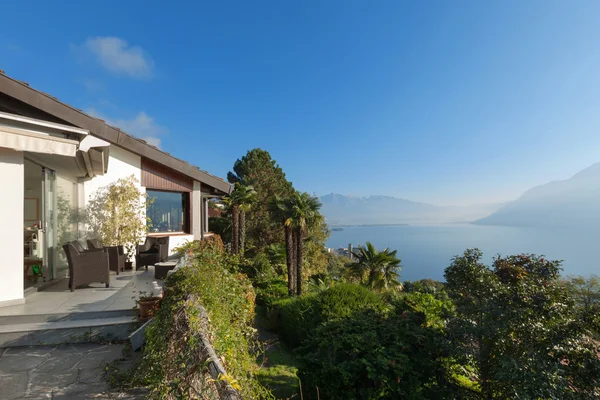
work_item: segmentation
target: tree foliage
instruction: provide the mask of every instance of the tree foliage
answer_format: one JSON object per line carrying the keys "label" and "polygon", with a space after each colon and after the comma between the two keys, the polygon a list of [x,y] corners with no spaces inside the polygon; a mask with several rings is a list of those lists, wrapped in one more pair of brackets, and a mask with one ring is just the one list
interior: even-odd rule
{"label": "tree foliage", "polygon": [[[286,252],[287,256],[286,261],[288,273],[288,284],[290,295],[297,294],[302,294],[302,283],[312,274],[322,272],[327,268],[327,256],[324,249],[325,242],[329,234],[324,218],[319,211],[321,205],[317,198],[307,193],[294,192],[293,196],[285,198],[275,197],[271,202],[270,207],[271,217],[283,225]],[[308,268],[303,268],[306,263]]]}
{"label": "tree foliage", "polygon": [[451,398],[445,380],[445,374],[441,360],[444,352],[440,331],[427,327],[425,315],[406,302],[400,302],[391,312],[385,313],[370,309],[351,314],[343,318],[329,322],[316,329],[303,346],[297,350],[302,362],[299,373],[304,388],[305,398],[344,399],[432,399]]}
{"label": "tree foliage", "polygon": [[269,203],[276,196],[284,198],[292,195],[294,191],[291,183],[287,180],[284,172],[267,151],[259,149],[253,149],[234,163],[233,171],[228,173],[227,177],[230,183],[239,183],[243,185],[252,186],[256,192],[256,205],[247,217],[248,244],[260,251],[270,244],[280,242],[283,237],[283,228],[279,222],[269,218]]}
{"label": "tree foliage", "polygon": [[135,253],[135,248],[144,238],[148,230],[146,211],[147,205],[153,201],[139,188],[137,179],[132,175],[126,178],[122,178],[106,186],[100,188],[92,195],[86,211],[86,219],[90,235],[100,238],[105,245],[110,246],[123,245],[131,258]]}
{"label": "tree foliage", "polygon": [[288,220],[293,229],[293,238],[296,245],[295,254],[296,259],[295,262],[296,270],[295,274],[296,282],[296,295],[302,295],[302,284],[305,277],[303,274],[305,242],[306,236],[309,229],[322,222],[322,217],[319,211],[321,205],[318,199],[305,192],[295,192],[293,196],[289,199],[290,215]]}
{"label": "tree foliage", "polygon": [[379,295],[359,285],[344,283],[334,285],[329,289],[296,297],[288,298],[275,305],[277,310],[280,336],[288,346],[296,347],[313,334],[315,329],[321,325],[350,315],[362,310],[369,309],[382,310],[386,307],[384,302]]}
{"label": "tree foliage", "polygon": [[234,189],[230,195],[224,199],[225,203],[229,206],[232,218],[232,226],[234,230],[233,235],[233,250],[234,254],[239,253],[243,255],[245,251],[246,237],[246,213],[251,210],[257,199],[257,194],[253,187],[249,185],[243,185],[239,183],[236,183]]}
{"label": "tree foliage", "polygon": [[288,291],[290,296],[294,295],[296,291],[296,248],[293,235],[292,216],[292,204],[290,198],[283,198],[276,196],[270,201],[270,215],[272,219],[281,223],[284,229],[284,235],[287,273]]}
{"label": "tree foliage", "polygon": [[363,284],[377,291],[402,289],[402,285],[399,280],[399,273],[397,272],[401,267],[401,260],[396,257],[397,250],[392,251],[388,248],[378,251],[371,242],[366,242],[366,246],[359,247],[354,253],[357,259],[357,261],[348,265],[348,269],[351,275],[357,279]]}
{"label": "tree foliage", "polygon": [[465,251],[463,256],[455,258],[445,272],[448,291],[456,308],[456,315],[449,320],[451,345],[456,357],[464,363],[474,367],[482,398],[486,399],[523,398],[589,399],[594,397],[599,389],[600,365],[595,345],[590,339],[590,333],[583,322],[577,318],[576,305],[573,297],[560,281],[560,262],[548,260],[539,256],[527,254],[495,258],[491,269],[481,263],[482,253],[476,249]]}
{"label": "tree foliage", "polygon": [[574,298],[578,317],[593,333],[595,339],[600,341],[600,277],[593,275],[587,278],[582,276],[575,276],[571,277],[566,281],[567,289]]}

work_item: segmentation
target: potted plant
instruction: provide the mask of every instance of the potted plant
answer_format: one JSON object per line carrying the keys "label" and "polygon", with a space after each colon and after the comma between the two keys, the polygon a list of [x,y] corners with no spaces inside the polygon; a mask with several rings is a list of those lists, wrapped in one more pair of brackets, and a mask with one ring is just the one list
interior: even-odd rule
{"label": "potted plant", "polygon": [[99,237],[106,246],[123,246],[127,255],[126,268],[131,270],[136,251],[136,246],[143,241],[148,231],[151,222],[146,216],[146,208],[154,199],[149,199],[146,193],[142,191],[135,176],[132,175],[126,178],[122,178],[106,186],[100,188],[93,194],[86,211],[87,225],[91,235]]}
{"label": "potted plant", "polygon": [[136,302],[138,306],[139,310],[139,319],[145,320],[151,318],[156,310],[158,310],[160,303],[161,297],[154,296],[152,293],[146,292],[140,292],[139,297]]}

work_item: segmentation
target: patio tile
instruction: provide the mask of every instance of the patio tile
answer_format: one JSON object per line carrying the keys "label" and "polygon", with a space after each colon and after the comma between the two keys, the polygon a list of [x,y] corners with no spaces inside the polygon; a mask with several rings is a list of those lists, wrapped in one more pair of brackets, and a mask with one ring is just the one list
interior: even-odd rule
{"label": "patio tile", "polygon": [[30,345],[30,338],[28,332],[7,332],[9,333],[3,332],[5,333],[0,333],[0,347],[7,347],[26,346]]}
{"label": "patio tile", "polygon": [[104,348],[106,345],[101,344],[89,343],[80,343],[76,344],[69,344],[57,346],[55,350],[52,353],[52,357],[60,357],[69,354],[79,354],[82,358],[87,355],[87,354]]}
{"label": "patio tile", "polygon": [[101,349],[94,351],[88,352],[86,355],[77,366],[77,368],[82,369],[87,369],[102,366],[107,362],[114,360],[121,359],[123,355],[123,345],[107,345]]}
{"label": "patio tile", "polygon": [[83,327],[81,328],[55,329],[41,330],[30,333],[30,341],[32,345],[39,344],[54,344],[77,343],[84,343],[90,341],[90,331],[89,327]]}
{"label": "patio tile", "polygon": [[70,370],[76,366],[87,354],[75,353],[71,354],[66,354],[55,356],[54,355],[45,362],[36,368],[36,373],[61,373]]}
{"label": "patio tile", "polygon": [[11,400],[21,398],[26,391],[29,379],[28,373],[25,371],[21,372],[8,374],[0,374],[0,398],[2,399]]}
{"label": "patio tile", "polygon": [[0,374],[11,374],[20,372],[25,371],[36,368],[40,365],[46,361],[46,358],[41,356],[22,356],[24,355],[15,356],[5,355],[0,360]]}
{"label": "patio tile", "polygon": [[34,347],[30,346],[25,347],[14,347],[5,349],[4,356],[10,355],[11,356],[38,356],[43,357],[49,355],[57,350],[57,346],[36,346]]}
{"label": "patio tile", "polygon": [[117,340],[126,340],[129,335],[133,330],[132,324],[119,324],[115,325],[111,325],[95,327],[91,327],[91,341],[97,341],[104,340],[102,341]]}
{"label": "patio tile", "polygon": [[79,375],[78,382],[85,384],[96,383],[103,383],[103,374],[105,370],[104,367],[96,367],[94,368],[84,368],[79,371]]}

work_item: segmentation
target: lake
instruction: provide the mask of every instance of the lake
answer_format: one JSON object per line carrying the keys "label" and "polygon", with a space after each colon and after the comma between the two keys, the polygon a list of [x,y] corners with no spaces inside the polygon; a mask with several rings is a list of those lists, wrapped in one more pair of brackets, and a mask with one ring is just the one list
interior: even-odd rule
{"label": "lake", "polygon": [[444,269],[450,264],[452,257],[463,253],[465,249],[477,247],[484,253],[484,262],[489,266],[493,257],[498,254],[507,255],[526,253],[542,254],[551,259],[563,260],[564,275],[575,274],[581,275],[600,274],[600,263],[597,258],[600,247],[600,230],[594,231],[470,225],[417,226],[386,226],[344,227],[342,231],[333,231],[326,245],[332,248],[346,247],[350,243],[354,246],[370,241],[379,250],[389,247],[397,250],[403,266],[401,273],[402,280],[416,280],[426,278],[443,280]]}

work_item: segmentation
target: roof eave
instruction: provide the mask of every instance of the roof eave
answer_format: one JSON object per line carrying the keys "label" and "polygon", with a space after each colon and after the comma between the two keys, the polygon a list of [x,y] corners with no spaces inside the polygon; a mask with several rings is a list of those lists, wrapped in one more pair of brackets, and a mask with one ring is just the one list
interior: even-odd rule
{"label": "roof eave", "polygon": [[86,130],[98,137],[143,157],[151,159],[216,189],[227,195],[230,191],[230,184],[193,166],[182,160],[178,159],[163,151],[112,126],[97,118],[91,116],[42,92],[33,89],[26,84],[0,73],[0,91],[32,107],[36,108],[65,122]]}

